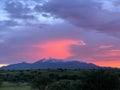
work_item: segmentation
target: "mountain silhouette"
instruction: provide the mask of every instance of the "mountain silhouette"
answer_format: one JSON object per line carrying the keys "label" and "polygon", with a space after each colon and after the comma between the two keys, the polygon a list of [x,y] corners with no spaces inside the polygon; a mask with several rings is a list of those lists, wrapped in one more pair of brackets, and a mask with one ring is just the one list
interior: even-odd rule
{"label": "mountain silhouette", "polygon": [[96,69],[100,68],[100,67],[94,64],[90,63],[81,62],[77,60],[64,60],[49,58],[51,59],[42,59],[36,62],[32,63],[28,63],[24,62],[16,64],[12,64],[7,66],[1,67],[1,69],[8,70],[20,70],[35,69],[60,69],[58,68],[65,69]]}

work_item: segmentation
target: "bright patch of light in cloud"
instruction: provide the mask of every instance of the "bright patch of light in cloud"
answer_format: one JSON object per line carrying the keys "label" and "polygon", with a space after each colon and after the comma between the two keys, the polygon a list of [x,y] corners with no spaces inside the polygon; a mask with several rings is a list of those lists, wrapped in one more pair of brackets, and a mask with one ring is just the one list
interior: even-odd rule
{"label": "bright patch of light in cloud", "polygon": [[0,67],[7,66],[9,64],[0,64]]}

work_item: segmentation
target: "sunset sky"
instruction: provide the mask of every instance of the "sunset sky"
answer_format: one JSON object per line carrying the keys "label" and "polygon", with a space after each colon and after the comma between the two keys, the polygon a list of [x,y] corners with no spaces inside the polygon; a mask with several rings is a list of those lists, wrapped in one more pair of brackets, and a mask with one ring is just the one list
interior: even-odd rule
{"label": "sunset sky", "polygon": [[60,59],[76,59],[85,62],[93,63],[102,66],[120,67],[120,0],[0,0],[0,56],[0,66],[7,64],[17,63],[25,61],[26,62],[34,62],[43,58],[48,58],[50,57]]}

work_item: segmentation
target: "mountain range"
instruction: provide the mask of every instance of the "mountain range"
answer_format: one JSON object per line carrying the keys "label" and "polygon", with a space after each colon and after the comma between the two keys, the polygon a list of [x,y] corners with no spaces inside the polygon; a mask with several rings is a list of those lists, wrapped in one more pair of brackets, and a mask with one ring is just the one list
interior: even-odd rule
{"label": "mountain range", "polygon": [[24,62],[15,64],[13,64],[6,66],[0,68],[0,69],[9,70],[20,70],[35,69],[60,69],[58,68],[65,69],[96,69],[100,68],[100,67],[94,64],[90,63],[81,62],[77,60],[63,60],[50,58],[48,59],[42,59],[36,62],[32,63],[28,63]]}

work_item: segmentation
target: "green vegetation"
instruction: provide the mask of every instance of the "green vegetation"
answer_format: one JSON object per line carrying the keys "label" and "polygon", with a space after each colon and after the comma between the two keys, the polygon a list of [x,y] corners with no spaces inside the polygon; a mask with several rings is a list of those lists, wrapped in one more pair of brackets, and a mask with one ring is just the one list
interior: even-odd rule
{"label": "green vegetation", "polygon": [[37,76],[36,76],[34,80],[33,80],[31,84],[32,86],[32,88],[36,88],[40,90],[46,90],[46,89],[51,82],[52,84],[52,79],[48,78],[50,77]]}
{"label": "green vegetation", "polygon": [[104,70],[97,70],[99,71],[94,71],[90,73],[88,73],[84,81],[85,82],[84,86],[84,90],[89,90],[87,89],[92,90],[112,90],[117,89],[115,90],[120,89],[119,85],[120,87],[120,78],[118,77],[119,76],[113,73],[108,72]]}
{"label": "green vegetation", "polygon": [[52,83],[52,84],[48,86],[47,90],[84,90],[82,88],[82,84],[80,80],[75,81],[71,80],[60,80],[60,81]]}
{"label": "green vegetation", "polygon": [[3,82],[2,79],[2,75],[0,75],[0,88]]}
{"label": "green vegetation", "polygon": [[1,90],[31,90],[31,86],[26,83],[12,83],[4,82],[1,88],[0,89]]}
{"label": "green vegetation", "polygon": [[6,70],[1,70],[0,73],[0,90],[120,90],[120,70],[84,70],[67,70],[59,69],[57,70]]}

